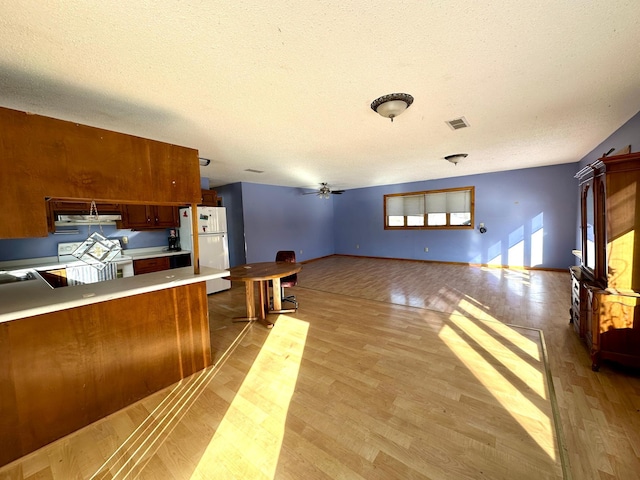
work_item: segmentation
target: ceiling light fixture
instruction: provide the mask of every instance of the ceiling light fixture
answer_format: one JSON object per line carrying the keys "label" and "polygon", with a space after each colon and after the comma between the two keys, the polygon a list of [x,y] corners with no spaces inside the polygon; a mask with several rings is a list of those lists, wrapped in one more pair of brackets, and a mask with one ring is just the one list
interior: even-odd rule
{"label": "ceiling light fixture", "polygon": [[318,192],[318,196],[323,199],[329,199],[331,191],[326,183],[322,183],[321,186],[320,190]]}
{"label": "ceiling light fixture", "polygon": [[374,100],[371,104],[371,108],[380,115],[387,118],[391,118],[392,123],[394,118],[403,112],[412,104],[414,99],[411,95],[404,93],[394,93],[392,94],[385,95]]}
{"label": "ceiling light fixture", "polygon": [[199,164],[202,166],[208,166],[212,160],[204,158],[199,158]]}
{"label": "ceiling light fixture", "polygon": [[455,166],[461,160],[467,157],[469,155],[465,153],[458,153],[460,154],[455,154],[449,155],[444,157],[444,159],[454,164]]}

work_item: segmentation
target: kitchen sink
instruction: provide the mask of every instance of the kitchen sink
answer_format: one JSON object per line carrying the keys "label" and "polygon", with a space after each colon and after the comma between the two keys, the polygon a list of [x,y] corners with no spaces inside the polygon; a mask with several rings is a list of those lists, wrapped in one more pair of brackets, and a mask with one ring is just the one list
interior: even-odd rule
{"label": "kitchen sink", "polygon": [[33,280],[37,278],[33,271],[29,270],[17,270],[15,271],[0,271],[0,284],[14,283],[24,281]]}
{"label": "kitchen sink", "polygon": [[69,285],[67,274],[67,268],[63,266],[61,267],[52,268],[46,269],[36,269],[37,274],[49,287],[54,288],[65,287]]}

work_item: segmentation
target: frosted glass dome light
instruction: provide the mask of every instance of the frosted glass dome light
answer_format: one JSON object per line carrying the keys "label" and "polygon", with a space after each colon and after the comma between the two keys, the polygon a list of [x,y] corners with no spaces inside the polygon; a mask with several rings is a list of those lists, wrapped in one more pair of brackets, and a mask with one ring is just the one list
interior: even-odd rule
{"label": "frosted glass dome light", "polygon": [[371,108],[385,118],[390,118],[392,122],[394,118],[403,112],[412,104],[414,99],[411,95],[403,93],[392,93],[394,94],[385,95],[374,100],[371,104]]}

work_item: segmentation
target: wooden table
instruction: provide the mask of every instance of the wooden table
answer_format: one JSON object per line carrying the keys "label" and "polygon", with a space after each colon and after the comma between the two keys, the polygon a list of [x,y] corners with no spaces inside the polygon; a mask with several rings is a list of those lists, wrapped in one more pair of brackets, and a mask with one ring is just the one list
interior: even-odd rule
{"label": "wooden table", "polygon": [[[287,262],[261,262],[237,266],[229,269],[230,274],[227,278],[232,281],[241,281],[245,283],[246,317],[237,318],[233,321],[247,321],[260,320],[269,328],[273,327],[273,322],[267,321],[267,313],[288,313],[296,310],[282,309],[280,290],[280,279],[297,273],[302,269],[302,264]],[[260,311],[258,317],[255,306],[255,283],[259,286]],[[273,308],[269,308],[269,281],[272,281],[273,297]]]}

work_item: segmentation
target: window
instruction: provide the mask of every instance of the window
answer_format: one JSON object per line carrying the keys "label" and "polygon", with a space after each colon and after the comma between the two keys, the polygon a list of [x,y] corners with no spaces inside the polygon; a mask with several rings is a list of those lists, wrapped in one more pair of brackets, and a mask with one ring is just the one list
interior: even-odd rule
{"label": "window", "polygon": [[474,186],[458,188],[384,195],[384,204],[385,229],[473,229],[474,201]]}

